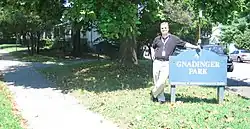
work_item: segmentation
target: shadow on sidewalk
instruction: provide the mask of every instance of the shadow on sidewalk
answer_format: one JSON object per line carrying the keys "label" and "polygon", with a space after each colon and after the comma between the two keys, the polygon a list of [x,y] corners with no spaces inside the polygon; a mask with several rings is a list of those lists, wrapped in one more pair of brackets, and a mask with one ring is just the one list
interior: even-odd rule
{"label": "shadow on sidewalk", "polygon": [[8,84],[16,86],[21,86],[25,88],[33,88],[37,89],[44,88],[54,88],[54,84],[53,83],[49,81],[39,73],[32,67],[32,64],[24,64],[26,65],[18,66],[10,66],[1,71],[4,73],[4,81]]}
{"label": "shadow on sidewalk", "polygon": [[244,99],[250,100],[250,78],[241,79],[229,78],[227,79],[228,85],[227,84],[226,89],[235,93],[239,95],[238,96]]}
{"label": "shadow on sidewalk", "polygon": [[36,69],[38,69],[55,66],[59,66],[72,64],[85,62],[92,61],[94,60],[90,60],[86,59],[86,60],[75,61],[63,63],[49,63],[49,64],[38,62],[24,62],[9,60],[0,60],[0,65],[1,63],[0,69],[1,71],[4,75],[4,81],[9,84],[17,86],[21,86],[27,88],[33,88],[37,89],[46,88],[56,88],[54,83],[52,82],[44,76],[36,71]]}
{"label": "shadow on sidewalk", "polygon": [[233,86],[233,87],[237,86],[238,87],[244,86],[245,87],[246,86],[250,88],[250,77],[248,78],[240,79],[232,78],[228,78],[227,81],[227,86],[229,87]]}

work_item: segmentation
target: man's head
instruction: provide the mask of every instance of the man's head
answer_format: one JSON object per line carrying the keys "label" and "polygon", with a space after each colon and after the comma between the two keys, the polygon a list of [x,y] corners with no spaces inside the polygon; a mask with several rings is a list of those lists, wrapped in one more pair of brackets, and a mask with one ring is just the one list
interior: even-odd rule
{"label": "man's head", "polygon": [[163,22],[160,24],[160,28],[162,35],[167,35],[169,31],[169,27],[168,22]]}

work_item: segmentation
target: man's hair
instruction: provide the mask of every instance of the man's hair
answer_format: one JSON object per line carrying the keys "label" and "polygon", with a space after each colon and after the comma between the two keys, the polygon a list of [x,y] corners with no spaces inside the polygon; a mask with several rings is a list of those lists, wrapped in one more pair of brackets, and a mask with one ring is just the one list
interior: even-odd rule
{"label": "man's hair", "polygon": [[165,24],[169,25],[168,22],[164,21],[159,24],[161,25]]}

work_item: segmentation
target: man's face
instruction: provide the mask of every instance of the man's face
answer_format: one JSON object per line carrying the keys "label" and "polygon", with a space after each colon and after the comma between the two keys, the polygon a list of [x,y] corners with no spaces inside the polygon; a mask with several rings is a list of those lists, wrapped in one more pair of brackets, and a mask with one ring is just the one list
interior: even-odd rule
{"label": "man's face", "polygon": [[168,34],[169,30],[169,27],[167,23],[162,23],[160,27],[161,33],[164,35]]}

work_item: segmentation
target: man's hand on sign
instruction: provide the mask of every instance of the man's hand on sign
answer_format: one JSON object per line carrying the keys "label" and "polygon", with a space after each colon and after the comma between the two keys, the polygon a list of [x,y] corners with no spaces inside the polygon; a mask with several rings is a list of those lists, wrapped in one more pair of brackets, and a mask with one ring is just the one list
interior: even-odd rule
{"label": "man's hand on sign", "polygon": [[185,47],[188,48],[200,50],[201,49],[200,45],[194,45],[190,43],[186,42]]}

